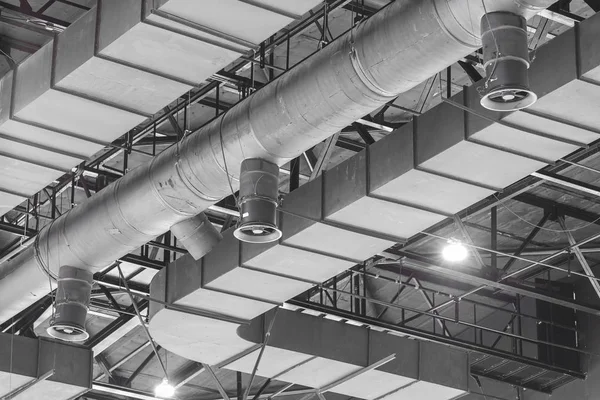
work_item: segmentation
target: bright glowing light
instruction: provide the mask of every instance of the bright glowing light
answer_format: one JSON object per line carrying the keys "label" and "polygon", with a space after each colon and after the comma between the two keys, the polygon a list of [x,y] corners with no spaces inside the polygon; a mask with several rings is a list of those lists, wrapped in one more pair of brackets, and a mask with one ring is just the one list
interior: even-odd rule
{"label": "bright glowing light", "polygon": [[164,378],[160,385],[158,385],[155,389],[155,393],[156,397],[167,398],[171,398],[175,393],[175,388],[169,384],[168,378]]}
{"label": "bright glowing light", "polygon": [[444,248],[442,254],[445,260],[451,262],[458,262],[462,261],[466,259],[468,255],[468,251],[466,247],[459,242],[452,240],[450,240]]}

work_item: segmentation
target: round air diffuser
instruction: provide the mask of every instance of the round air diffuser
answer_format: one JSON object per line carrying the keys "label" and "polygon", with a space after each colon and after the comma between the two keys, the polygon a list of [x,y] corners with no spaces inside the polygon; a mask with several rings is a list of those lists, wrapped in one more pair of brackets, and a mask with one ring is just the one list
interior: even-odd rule
{"label": "round air diffuser", "polygon": [[49,335],[60,340],[77,342],[87,340],[89,336],[85,329],[85,323],[90,299],[93,280],[92,273],[89,271],[69,266],[62,266],[59,271],[58,283],[56,292],[55,305],[55,312],[50,322],[50,327],[46,330]]}
{"label": "round air diffuser", "polygon": [[495,111],[513,111],[529,107],[537,101],[537,95],[529,89],[528,70],[530,66],[528,48],[526,20],[521,16],[507,12],[492,12],[483,16],[481,23],[484,66],[487,75],[484,94],[480,104],[485,108]]}
{"label": "round air diffuser", "polygon": [[242,162],[240,177],[240,191],[239,206],[241,210],[241,220],[233,235],[239,240],[250,243],[266,243],[276,241],[281,237],[282,233],[277,226],[278,189],[279,181],[279,169],[277,165],[261,159],[247,159]]}

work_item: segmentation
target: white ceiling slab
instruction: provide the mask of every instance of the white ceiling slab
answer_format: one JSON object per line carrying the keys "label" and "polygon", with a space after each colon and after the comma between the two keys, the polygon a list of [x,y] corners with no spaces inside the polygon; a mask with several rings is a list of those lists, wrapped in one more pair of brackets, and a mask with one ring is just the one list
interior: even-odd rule
{"label": "white ceiling slab", "polygon": [[512,113],[503,119],[503,120],[517,126],[527,128],[560,138],[563,138],[582,143],[589,143],[598,139],[600,139],[600,134],[595,132],[559,122],[533,114],[521,111],[519,112]]}
{"label": "white ceiling slab", "polygon": [[300,16],[324,1],[322,0],[305,0],[301,1],[295,0],[254,0],[254,3],[258,4],[262,4],[269,7],[276,9],[282,10],[292,14],[298,15]]}
{"label": "white ceiling slab", "polygon": [[418,381],[409,386],[382,398],[381,400],[406,400],[425,399],[446,400],[450,400],[466,392],[462,390],[452,388],[423,381]]}
{"label": "white ceiling slab", "polygon": [[584,74],[583,76],[588,79],[597,83],[600,83],[600,66],[593,68]]}
{"label": "white ceiling slab", "polygon": [[[265,350],[258,366],[257,373],[259,376],[271,378],[295,366],[308,360],[312,357],[308,355],[283,349],[267,346]],[[259,353],[259,349],[226,366],[230,369],[251,374],[256,362]]]}
{"label": "white ceiling slab", "polygon": [[552,162],[580,148],[580,147],[555,140],[527,133],[523,131],[498,124],[492,124],[474,134],[471,137],[476,140],[485,143],[503,148],[528,154]]}
{"label": "white ceiling slab", "polygon": [[113,62],[99,58],[93,57],[60,81],[56,83],[57,87],[119,105],[142,113],[153,114],[172,102],[176,98],[193,88],[184,84]]}
{"label": "white ceiling slab", "polygon": [[63,172],[50,169],[0,155],[0,190],[6,189],[10,192],[27,195],[31,195],[37,192],[43,188],[49,183],[61,176]]}
{"label": "white ceiling slab", "polygon": [[0,134],[48,147],[58,149],[66,149],[84,155],[90,156],[103,148],[103,146],[92,142],[58,133],[54,131],[49,130],[12,120],[8,120],[0,126]]}
{"label": "white ceiling slab", "polygon": [[202,83],[210,76],[239,57],[239,53],[157,27],[141,22],[101,51],[101,54],[155,71],[164,74],[198,84]]}
{"label": "white ceiling slab", "polygon": [[253,43],[247,42],[241,39],[237,40],[228,36],[216,36],[214,32],[212,34],[210,29],[203,27],[201,31],[198,27],[195,27],[182,24],[176,20],[170,19],[162,15],[152,14],[148,16],[147,20],[154,24],[167,29],[172,29],[201,39],[218,46],[222,46],[240,51],[249,51],[257,46]]}
{"label": "white ceiling slab", "polygon": [[0,396],[3,396],[33,380],[33,378],[17,374],[0,371]]}
{"label": "white ceiling slab", "polygon": [[[256,44],[256,45],[295,20],[286,16],[236,0],[169,0],[160,10],[186,19],[198,24]],[[303,14],[319,2],[314,0],[298,2],[297,6],[290,6],[290,0],[274,2],[273,8],[288,11],[295,8],[294,14]]]}
{"label": "white ceiling slab", "polygon": [[198,289],[178,300],[176,304],[209,311],[219,314],[226,315],[242,319],[250,320],[260,315],[274,307],[272,304],[249,299],[224,293],[203,289]]}
{"label": "white ceiling slab", "polygon": [[256,344],[241,339],[237,333],[238,324],[227,322],[205,317],[195,316],[173,310],[163,309],[154,316],[149,327],[152,337],[165,348],[170,351],[195,361],[206,363],[210,365],[215,365],[247,350]]}
{"label": "white ceiling slab", "polygon": [[8,193],[1,192],[2,189],[0,187],[0,215],[3,215],[8,212],[27,199],[27,198]]}
{"label": "white ceiling slab", "polygon": [[270,248],[250,260],[246,261],[244,265],[263,270],[270,271],[289,276],[310,280],[316,283],[320,283],[341,272],[352,267],[353,263],[295,248],[278,245]]}
{"label": "white ceiling slab", "polygon": [[373,237],[341,229],[320,223],[316,223],[289,238],[284,243],[307,249],[312,249],[326,254],[337,255],[354,260],[361,261],[366,259],[392,246],[394,242]]}
{"label": "white ceiling slab", "polygon": [[369,400],[375,399],[391,392],[396,389],[403,387],[415,381],[414,379],[401,376],[396,374],[392,374],[377,370],[370,370],[333,388],[331,391]]}
{"label": "white ceiling slab", "polygon": [[532,110],[583,126],[598,129],[600,129],[600,113],[597,112],[600,107],[600,94],[598,90],[598,86],[579,80],[574,80],[557,89],[550,94],[539,99],[535,104],[530,107]]}
{"label": "white ceiling slab", "polygon": [[13,400],[50,400],[71,399],[77,397],[77,395],[82,394],[88,391],[88,389],[77,386],[56,382],[49,380],[44,380],[35,384],[29,389],[13,398]]}
{"label": "white ceiling slab", "polygon": [[462,141],[447,150],[424,162],[420,166],[428,170],[488,186],[500,189],[504,188],[546,165],[541,162],[465,141]]}
{"label": "white ceiling slab", "polygon": [[291,382],[315,388],[320,388],[328,384],[333,383],[361,369],[361,367],[354,365],[328,359],[318,357],[287,372],[276,378],[283,381]]}
{"label": "white ceiling slab", "polygon": [[42,160],[46,164],[58,167],[68,172],[73,166],[78,164],[83,158],[77,158],[68,156],[61,154],[20,143],[0,137],[0,152],[9,155],[13,155],[22,159],[36,161]]}
{"label": "white ceiling slab", "polygon": [[238,267],[214,280],[204,286],[208,289],[214,289],[226,291],[229,293],[237,293],[259,299],[280,303],[309,289],[313,285],[308,283],[278,276]]}
{"label": "white ceiling slab", "polygon": [[373,191],[378,196],[393,199],[410,204],[416,204],[433,210],[437,210],[443,213],[454,214],[494,193],[493,191],[483,188],[447,178],[413,169]]}
{"label": "white ceiling slab", "polygon": [[348,225],[363,228],[375,232],[379,232],[401,238],[406,239],[440,221],[446,218],[446,216],[398,204],[369,197],[364,197],[327,217],[327,219]]}
{"label": "white ceiling slab", "polygon": [[48,90],[19,111],[16,115],[19,119],[62,131],[71,132],[100,141],[111,142],[145,120],[144,116],[128,112],[55,90]]}

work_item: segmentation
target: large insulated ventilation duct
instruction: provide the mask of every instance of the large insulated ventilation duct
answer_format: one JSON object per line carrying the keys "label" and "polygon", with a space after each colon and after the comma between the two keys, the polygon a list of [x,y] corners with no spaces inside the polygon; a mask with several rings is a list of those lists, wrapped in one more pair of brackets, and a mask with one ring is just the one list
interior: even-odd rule
{"label": "large insulated ventilation duct", "polygon": [[528,70],[530,65],[528,45],[527,24],[524,17],[508,12],[493,12],[484,15],[481,22],[482,40],[484,63],[487,77],[485,83],[485,93],[481,101],[481,105],[488,109],[496,111],[512,111],[522,109],[530,106],[536,102],[537,98],[536,94],[529,89]]}
{"label": "large insulated ventilation duct", "polygon": [[276,164],[260,159],[247,159],[242,162],[240,176],[239,206],[241,210],[241,220],[233,235],[239,240],[251,243],[268,243],[278,240],[282,234],[281,230],[277,227],[277,215],[279,180],[279,168]]}
{"label": "large insulated ventilation duct", "polygon": [[91,293],[93,281],[92,273],[88,270],[68,266],[64,266],[59,269],[58,283],[55,301],[55,309],[48,328],[47,333],[51,336],[60,340],[77,342],[86,340],[90,337],[85,328],[85,324]]}
{"label": "large insulated ventilation duct", "polygon": [[485,10],[481,1],[465,0],[408,0],[394,2],[234,107],[226,113],[163,152],[150,162],[135,169],[82,204],[67,212],[41,230],[33,246],[1,268],[0,299],[3,305],[0,320],[7,319],[48,292],[47,273],[55,277],[61,265],[74,265],[96,272],[165,232],[178,223],[195,216],[239,186],[239,167],[243,160],[257,158],[278,165],[282,165],[374,110],[384,105],[481,46],[480,21],[485,12],[505,11],[528,18],[552,4],[555,0],[489,0]]}

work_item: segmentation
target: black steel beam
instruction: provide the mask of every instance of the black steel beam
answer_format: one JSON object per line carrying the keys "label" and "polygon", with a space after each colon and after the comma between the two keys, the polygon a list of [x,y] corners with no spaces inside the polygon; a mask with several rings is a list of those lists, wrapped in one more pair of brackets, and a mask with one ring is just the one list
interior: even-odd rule
{"label": "black steel beam", "polygon": [[[113,285],[121,286],[122,283],[119,277],[108,275],[103,275],[95,274],[93,279],[97,282],[102,283],[102,282]],[[131,280],[128,284],[131,289],[140,292],[144,293],[148,293],[148,285],[141,284]],[[130,310],[129,310],[131,312],[135,312]]]}
{"label": "black steel beam", "polygon": [[356,130],[361,138],[365,143],[366,145],[370,145],[376,142],[369,132],[364,126],[356,122],[351,125],[356,129]]}
{"label": "black steel beam", "polygon": [[391,249],[387,252],[396,252],[396,254],[410,257],[406,262],[402,262],[403,268],[413,271],[419,271],[423,273],[443,276],[448,279],[456,281],[464,282],[476,287],[483,286],[500,290],[524,296],[562,306],[593,315],[600,316],[600,308],[594,305],[588,304],[577,300],[560,297],[553,293],[523,285],[522,283],[515,280],[499,281],[495,281],[482,276],[474,275],[443,267],[436,265],[431,261],[417,255]]}
{"label": "black steel beam", "polygon": [[164,265],[161,261],[157,261],[152,259],[132,254],[128,254],[120,258],[121,261],[132,263],[146,268],[158,270],[162,270]]}
{"label": "black steel beam", "polygon": [[14,5],[9,3],[5,1],[0,1],[0,7],[2,7],[14,11],[45,21],[47,21],[53,24],[59,25],[65,27],[69,27],[70,23],[63,20],[33,11],[30,7],[26,7]]}
{"label": "black steel beam", "polygon": [[600,0],[584,0],[585,3],[596,12],[599,12],[600,10]]}
{"label": "black steel beam", "polygon": [[553,213],[557,213],[583,221],[600,225],[600,215],[565,204],[559,203],[552,200],[528,193],[524,193],[514,197],[514,200],[536,207],[542,208],[546,211]]}
{"label": "black steel beam", "polygon": [[481,75],[474,66],[473,64],[458,60],[459,65],[467,75],[473,84],[483,79]]}
{"label": "black steel beam", "polygon": [[57,0],[49,0],[36,11],[41,14],[43,13],[50,7],[55,3],[56,3]]}
{"label": "black steel beam", "polygon": [[430,340],[439,343],[448,345],[453,347],[477,352],[512,361],[529,365],[546,370],[562,374],[566,374],[578,379],[585,379],[585,373],[547,364],[534,359],[525,357],[509,352],[496,349],[453,337],[449,337],[419,329],[401,325],[389,323],[370,317],[347,311],[298,299],[287,300],[287,303],[306,309],[333,315],[350,320],[352,320],[369,325],[381,327],[389,330],[420,339]]}
{"label": "black steel beam", "polygon": [[296,157],[290,161],[290,169],[289,188],[289,192],[291,192],[298,188],[300,185],[300,157]]}
{"label": "black steel beam", "polygon": [[[531,242],[536,236],[543,227],[543,226],[549,218],[551,214],[546,211],[538,223],[531,231],[529,234],[521,244],[514,254],[514,256],[520,256],[525,249]],[[502,269],[504,273],[510,269],[510,267],[518,260],[515,258],[510,258],[507,262]]]}
{"label": "black steel beam", "polygon": [[[97,334],[88,339],[83,345],[88,348],[92,348],[101,342],[122,326],[132,318],[138,318],[132,315],[135,311],[133,305],[128,307],[125,311],[130,314],[123,314],[104,328]],[[143,300],[139,302],[138,307],[140,311],[145,309],[148,305],[148,300]]]}
{"label": "black steel beam", "polygon": [[79,4],[73,1],[67,0],[56,0],[59,2],[70,6],[76,8],[86,11],[90,10],[90,8],[86,6]]}
{"label": "black steel beam", "polygon": [[13,224],[2,221],[0,221],[0,230],[6,232],[21,236],[31,237],[37,234],[37,231],[32,229],[28,229],[23,226]]}
{"label": "black steel beam", "polygon": [[[156,356],[156,352],[152,351],[151,352],[142,362],[132,373],[127,379],[124,384],[123,386],[127,387],[130,386],[133,381],[147,366]],[[159,351],[161,347],[157,345],[155,350]]]}
{"label": "black steel beam", "polygon": [[363,144],[347,138],[340,136],[336,143],[337,146],[344,149],[355,152],[358,152],[364,149],[366,146]]}
{"label": "black steel beam", "polygon": [[23,52],[30,53],[30,54],[34,53],[42,47],[36,44],[17,39],[9,36],[2,36],[0,39],[0,43],[1,43],[11,48],[13,48]]}

